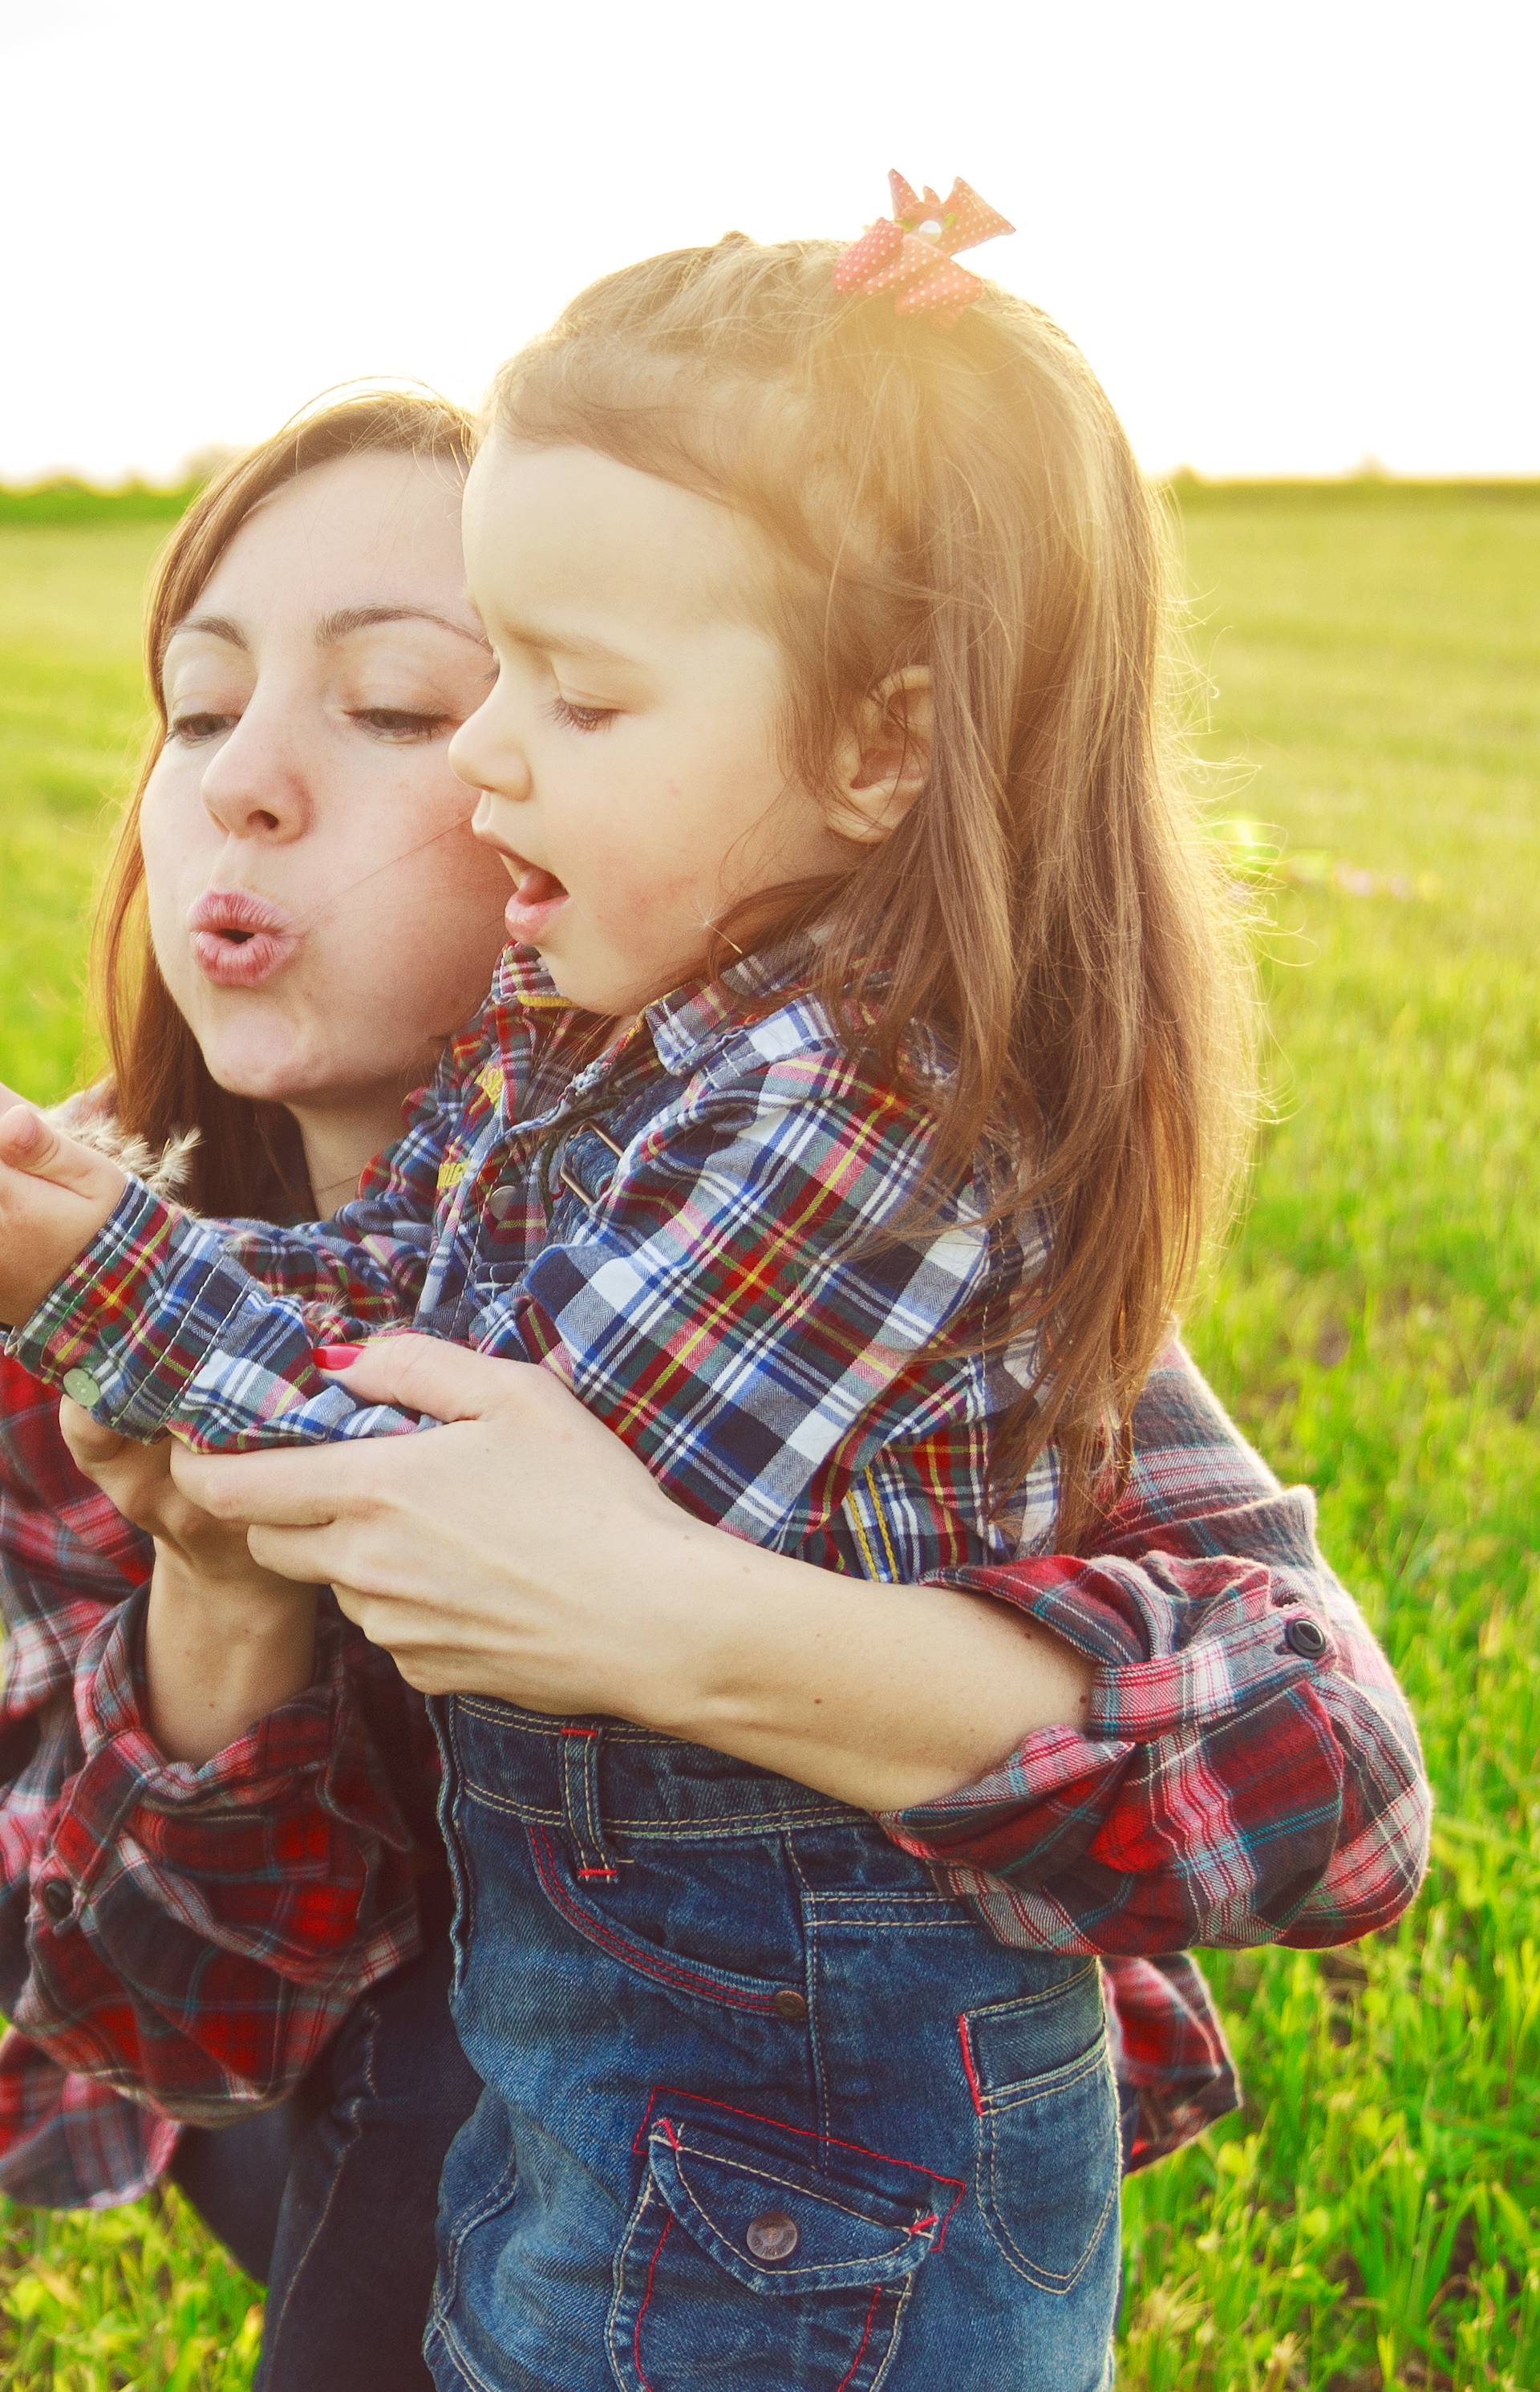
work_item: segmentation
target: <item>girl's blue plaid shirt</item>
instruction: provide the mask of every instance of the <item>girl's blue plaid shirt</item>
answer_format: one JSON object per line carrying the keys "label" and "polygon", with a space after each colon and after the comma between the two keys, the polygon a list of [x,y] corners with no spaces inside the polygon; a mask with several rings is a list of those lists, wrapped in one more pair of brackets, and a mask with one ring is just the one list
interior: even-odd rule
{"label": "girl's blue plaid shirt", "polygon": [[[1308,1497],[1280,1490],[1210,1402],[1142,1444],[1132,1485],[1095,1561],[1054,1554],[1053,1458],[1046,1458],[1004,1523],[990,1521],[984,1488],[987,1421],[1015,1385],[968,1335],[1032,1263],[1029,1243],[981,1230],[963,1190],[928,1233],[869,1234],[905,1219],[925,1153],[924,1112],[856,1072],[817,1008],[756,965],[651,1010],[619,1049],[574,1072],[577,1025],[527,959],[508,957],[491,999],[340,1227],[295,1235],[252,1227],[235,1249],[290,1296],[253,1284],[211,1231],[132,1188],[97,1244],[11,1342],[31,1367],[72,1383],[102,1418],[149,1436],[167,1425],[220,1449],[408,1427],[317,1378],[310,1346],[403,1320],[558,1366],[692,1509],[840,1568],[947,1580],[1013,1601],[1088,1656],[1097,1670],[1085,1726],[1040,1731],[977,1785],[884,1824],[1010,1941],[1105,1954],[1121,1972],[1124,2076],[1141,2088],[1136,2155],[1155,2156],[1233,2098],[1218,2020],[1182,1947],[1191,1943],[1340,1942],[1394,1917],[1413,1892],[1425,1858],[1429,1803],[1415,1733],[1385,1660],[1314,1547]],[[99,1983],[92,2025],[47,2035],[58,2057],[102,2049]],[[40,1949],[60,1940],[45,1903],[32,1911]],[[598,1181],[578,1150],[590,1129],[605,1148]],[[198,2042],[197,2002],[176,2045],[184,2062]],[[569,1190],[571,1233],[549,1234]],[[235,1901],[262,1907],[249,1869]]]}
{"label": "girl's blue plaid shirt", "polygon": [[[19,1359],[82,1394],[99,1420],[142,1439],[168,1431],[213,1450],[390,1433],[411,1424],[322,1379],[311,1348],[408,1322],[485,1351],[553,1367],[688,1509],[752,1540],[825,1566],[898,1580],[1051,1545],[1056,1502],[1054,1456],[1047,1452],[1003,1514],[990,1505],[989,1426],[1020,1394],[1023,1359],[988,1333],[1043,1258],[1038,1226],[988,1225],[978,1184],[926,1189],[933,1120],[923,1098],[882,1084],[850,1051],[805,984],[805,953],[744,960],[716,980],[650,1007],[617,1045],[585,1063],[595,1024],[564,1006],[529,950],[506,953],[489,1002],[413,1110],[406,1134],[336,1220],[295,1230],[249,1227],[219,1234],[134,1183],[111,1220],[12,1344]],[[908,1063],[920,1085],[946,1068],[935,1042],[914,1031]]]}

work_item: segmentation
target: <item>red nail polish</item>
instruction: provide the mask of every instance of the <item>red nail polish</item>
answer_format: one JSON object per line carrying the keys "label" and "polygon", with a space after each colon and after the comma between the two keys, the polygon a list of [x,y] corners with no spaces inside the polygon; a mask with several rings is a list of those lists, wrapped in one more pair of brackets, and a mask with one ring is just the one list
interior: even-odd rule
{"label": "red nail polish", "polygon": [[342,1344],[322,1346],[312,1349],[312,1359],[317,1368],[326,1372],[340,1372],[348,1368],[361,1357],[364,1348],[357,1346]]}

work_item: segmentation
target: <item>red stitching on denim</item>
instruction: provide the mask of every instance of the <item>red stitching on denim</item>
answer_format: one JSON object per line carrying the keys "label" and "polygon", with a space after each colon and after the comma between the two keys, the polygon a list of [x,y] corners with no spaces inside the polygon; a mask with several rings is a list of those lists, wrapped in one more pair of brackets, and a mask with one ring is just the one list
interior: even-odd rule
{"label": "red stitching on denim", "polygon": [[763,2015],[770,2013],[773,1996],[734,1993],[689,1970],[663,1960],[648,1949],[592,1918],[568,1900],[553,1871],[554,1852],[543,1831],[530,1824],[527,1830],[538,1877],[553,1904],[585,1938],[603,1951],[663,1982],[672,1982],[728,2006]]}
{"label": "red stitching on denim", "polygon": [[633,2154],[641,2152],[659,2096],[673,2094],[689,2102],[770,2126],[810,2141],[825,2141],[835,2148],[850,2151],[926,2177],[931,2183],[953,2188],[953,2199],[940,2217],[941,2230],[934,2247],[941,2249],[947,2226],[967,2186],[963,2181],[891,2154],[833,2137],[820,2138],[814,2131],[679,2086],[655,2086],[632,2146]]}
{"label": "red stitching on denim", "polygon": [[654,2392],[643,2368],[640,2345],[642,2320],[653,2296],[654,2275],[663,2248],[675,2223],[670,2212],[666,2216],[650,2264],[644,2297],[638,2313],[633,2334],[633,2357],[638,2377],[648,2392]]}
{"label": "red stitching on denim", "polygon": [[984,2104],[972,2054],[965,2014],[960,2014],[957,2022],[962,2056],[976,2112],[981,2117],[984,2113]]}
{"label": "red stitching on denim", "polygon": [[835,2388],[835,2392],[845,2392],[861,2362],[870,2338],[874,2320],[883,2288],[879,2285],[874,2291],[866,2316],[861,2339],[850,2365]]}
{"label": "red stitching on denim", "polygon": [[564,1725],[558,1732],[563,1736],[589,1738],[596,1737],[601,1732],[596,1728]]}
{"label": "red stitching on denim", "polygon": [[922,2233],[936,2226],[938,2222],[938,2214],[933,2212],[915,2220],[907,2230],[912,2234]]}
{"label": "red stitching on denim", "polygon": [[596,1878],[612,1879],[618,1878],[619,1870],[614,1866],[606,1867],[591,1866],[578,1868],[575,1873],[579,1879]]}

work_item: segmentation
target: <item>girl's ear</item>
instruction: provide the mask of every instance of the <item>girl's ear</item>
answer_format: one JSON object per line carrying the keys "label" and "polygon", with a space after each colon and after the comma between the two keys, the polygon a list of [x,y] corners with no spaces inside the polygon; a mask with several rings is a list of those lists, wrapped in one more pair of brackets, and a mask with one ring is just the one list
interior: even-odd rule
{"label": "girl's ear", "polygon": [[868,696],[835,761],[835,788],[829,805],[829,824],[837,835],[867,847],[878,845],[899,826],[929,777],[934,737],[934,700],[929,670],[915,666],[895,672]]}

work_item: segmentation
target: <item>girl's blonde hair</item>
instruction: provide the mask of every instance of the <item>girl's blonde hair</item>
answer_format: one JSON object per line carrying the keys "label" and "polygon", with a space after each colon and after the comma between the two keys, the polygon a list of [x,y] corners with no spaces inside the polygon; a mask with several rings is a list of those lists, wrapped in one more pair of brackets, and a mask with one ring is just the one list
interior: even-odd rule
{"label": "girl's blonde hair", "polygon": [[463,475],[473,453],[475,429],[470,414],[434,395],[384,388],[319,403],[229,463],[197,497],[171,534],[152,577],[145,626],[146,669],[156,719],[110,858],[92,942],[95,1008],[107,1043],[113,1109],[120,1126],[158,1150],[189,1128],[201,1132],[189,1165],[188,1200],[207,1214],[302,1218],[312,1204],[297,1129],[281,1106],[231,1094],[214,1082],[194,1035],[159,970],[149,939],[139,821],[144,793],[168,734],[162,664],[171,631],[191,610],[223,556],[257,506],[306,473],[343,459],[384,452],[433,458]]}
{"label": "girl's blonde hair", "polygon": [[1059,1450],[1065,1537],[1082,1533],[1106,1496],[1135,1397],[1191,1280],[1207,1226],[1223,1212],[1243,1141],[1251,1006],[1236,917],[1184,800],[1165,705],[1167,571],[1163,514],[1105,394],[1078,349],[1039,309],[990,285],[954,326],[895,315],[890,297],[841,299],[831,284],[836,246],[809,241],[762,246],[732,234],[717,245],[654,257],[598,281],[500,372],[494,394],[495,428],[525,443],[588,447],[739,509],[768,535],[775,560],[773,625],[791,663],[787,766],[817,787],[856,708],[900,667],[927,667],[935,692],[935,750],[925,788],[899,827],[841,880],[802,893],[820,921],[819,993],[875,1047],[879,1067],[901,1080],[906,1028],[918,1018],[943,1026],[955,1048],[956,1076],[937,1098],[936,1176],[955,1179],[984,1147],[1015,1158],[1001,1214],[1046,1208],[1053,1252],[1007,1331],[1038,1335],[1037,1380],[996,1447],[1002,1489],[1051,1440]]}

